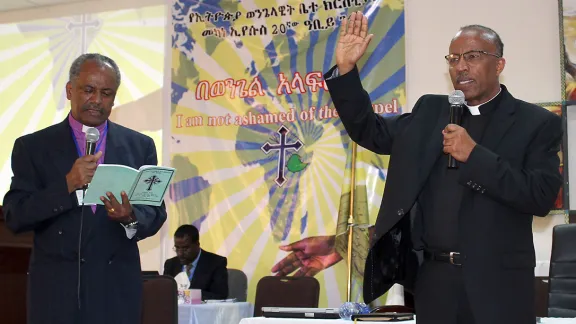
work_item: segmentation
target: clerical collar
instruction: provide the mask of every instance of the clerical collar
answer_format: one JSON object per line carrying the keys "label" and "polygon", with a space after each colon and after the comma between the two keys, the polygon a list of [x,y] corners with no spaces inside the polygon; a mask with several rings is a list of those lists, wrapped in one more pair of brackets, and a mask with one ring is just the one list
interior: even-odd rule
{"label": "clerical collar", "polygon": [[[471,115],[478,115],[485,114],[492,110],[492,109],[487,110],[489,111],[481,111],[481,109],[482,108],[489,103],[499,96],[502,91],[502,87],[501,86],[497,94],[489,100],[484,103],[477,105],[474,106],[466,105],[468,108]],[[494,102],[492,103],[496,104],[498,103]],[[486,110],[484,109],[482,109],[482,110]],[[488,105],[491,106],[493,105]]]}
{"label": "clerical collar", "polygon": [[[68,118],[69,123],[72,129],[75,131],[76,135],[83,133],[85,134],[88,128],[92,128],[89,126],[84,125],[78,121],[73,117],[71,112],[70,111]],[[104,123],[96,127],[100,132],[100,134],[102,134],[107,125],[107,121],[104,122]]]}

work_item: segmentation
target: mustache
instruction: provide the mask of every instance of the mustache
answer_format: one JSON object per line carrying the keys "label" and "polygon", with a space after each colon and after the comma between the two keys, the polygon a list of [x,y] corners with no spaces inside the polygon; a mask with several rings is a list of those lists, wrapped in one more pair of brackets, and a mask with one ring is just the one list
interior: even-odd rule
{"label": "mustache", "polygon": [[458,82],[466,80],[470,80],[473,78],[471,78],[466,74],[461,74],[457,76],[456,81]]}
{"label": "mustache", "polygon": [[103,113],[104,110],[103,107],[99,106],[100,105],[85,104],[81,106],[82,111],[91,110],[96,110],[101,113]]}

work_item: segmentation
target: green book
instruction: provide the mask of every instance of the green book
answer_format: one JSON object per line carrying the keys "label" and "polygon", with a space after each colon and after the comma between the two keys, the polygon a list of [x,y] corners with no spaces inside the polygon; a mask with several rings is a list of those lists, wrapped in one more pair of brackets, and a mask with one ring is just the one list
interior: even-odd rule
{"label": "green book", "polygon": [[102,196],[106,197],[106,192],[112,192],[118,201],[121,203],[121,192],[125,190],[131,204],[138,204],[154,206],[160,206],[164,198],[166,192],[175,172],[174,168],[160,166],[148,165],[142,166],[137,170],[128,166],[112,164],[102,164],[97,167],[93,178],[86,191],[84,198],[84,205],[104,205],[100,198]]}

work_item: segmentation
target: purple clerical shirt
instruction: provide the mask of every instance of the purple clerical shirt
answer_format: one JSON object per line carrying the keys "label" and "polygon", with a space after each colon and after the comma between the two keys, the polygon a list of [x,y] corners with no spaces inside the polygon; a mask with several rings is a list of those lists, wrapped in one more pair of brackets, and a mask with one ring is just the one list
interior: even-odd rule
{"label": "purple clerical shirt", "polygon": [[[71,127],[79,156],[84,156],[86,152],[86,140],[85,131],[86,127],[81,123],[73,118],[72,114],[69,114],[68,119],[70,126]],[[102,124],[96,127],[100,133],[100,138],[96,144],[96,148],[95,153],[101,150],[102,155],[98,161],[97,160],[97,165],[103,163],[104,159],[106,143],[108,122],[107,121]],[[91,206],[93,213],[95,213],[96,209],[96,205]]]}

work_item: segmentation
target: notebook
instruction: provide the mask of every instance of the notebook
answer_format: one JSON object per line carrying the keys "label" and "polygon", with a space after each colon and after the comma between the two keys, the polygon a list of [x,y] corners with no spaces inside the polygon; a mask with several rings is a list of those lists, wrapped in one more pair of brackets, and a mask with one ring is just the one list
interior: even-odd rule
{"label": "notebook", "polygon": [[329,319],[340,319],[339,312],[339,308],[308,308],[286,307],[262,307],[262,314],[264,317],[277,318],[306,318]]}
{"label": "notebook", "polygon": [[404,313],[388,312],[386,313],[376,313],[362,314],[352,315],[351,319],[359,321],[376,322],[393,322],[406,321],[410,321],[414,320],[414,313]]}

